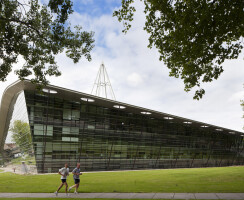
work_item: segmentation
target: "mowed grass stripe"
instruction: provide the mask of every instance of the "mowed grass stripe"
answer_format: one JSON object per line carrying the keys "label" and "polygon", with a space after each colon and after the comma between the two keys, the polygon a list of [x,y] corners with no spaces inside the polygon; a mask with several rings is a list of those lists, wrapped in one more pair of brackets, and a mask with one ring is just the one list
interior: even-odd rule
{"label": "mowed grass stripe", "polygon": [[[240,193],[244,192],[244,166],[239,167],[204,168],[178,169],[148,170],[136,171],[112,172],[84,173],[81,177],[81,183],[79,192],[155,192],[164,192],[168,193],[172,192],[177,193],[210,193],[214,192],[225,193]],[[60,183],[60,176],[55,174],[47,175],[18,175],[10,173],[0,173],[0,192],[21,193],[47,193],[54,192]],[[73,183],[72,175],[70,175],[67,181],[70,187]],[[64,188],[62,188],[60,192],[64,192]]]}

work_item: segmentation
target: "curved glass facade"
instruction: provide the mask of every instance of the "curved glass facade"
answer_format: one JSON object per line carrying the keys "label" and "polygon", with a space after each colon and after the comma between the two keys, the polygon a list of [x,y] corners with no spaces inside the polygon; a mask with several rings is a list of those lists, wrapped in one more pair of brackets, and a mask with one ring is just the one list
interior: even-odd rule
{"label": "curved glass facade", "polygon": [[30,125],[38,172],[57,172],[60,167],[67,162],[71,167],[75,166],[77,162],[81,162],[81,170],[86,171],[123,170],[150,169],[171,168],[205,167],[216,166],[244,165],[244,144],[243,137],[213,126],[203,126],[190,122],[182,122],[182,120],[158,115],[156,117],[147,112],[141,113],[134,113],[116,106],[104,106],[95,102],[77,101],[72,101],[62,97],[48,94],[44,95],[39,94],[32,91],[25,91],[25,95]]}

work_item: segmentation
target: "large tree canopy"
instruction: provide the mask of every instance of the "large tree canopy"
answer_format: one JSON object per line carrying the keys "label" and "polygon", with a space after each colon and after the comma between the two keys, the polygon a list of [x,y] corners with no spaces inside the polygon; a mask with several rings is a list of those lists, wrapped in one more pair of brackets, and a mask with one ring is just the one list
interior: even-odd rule
{"label": "large tree canopy", "polygon": [[[149,47],[155,46],[158,50],[160,54],[160,60],[163,60],[166,65],[170,70],[170,76],[183,79],[185,86],[185,91],[189,91],[193,88],[197,88],[195,92],[194,99],[200,99],[204,95],[205,91],[201,86],[202,82],[210,82],[218,78],[224,70],[222,66],[223,62],[227,59],[236,59],[243,48],[244,24],[244,0],[142,0],[145,5],[146,20],[144,29],[149,33]],[[136,9],[133,5],[134,0],[122,0],[122,8],[114,12],[114,16],[116,16],[118,20],[123,22],[125,29],[122,31],[127,32],[131,26],[130,22],[133,20],[133,16]]]}
{"label": "large tree canopy", "polygon": [[67,56],[77,63],[80,59],[83,56],[90,61],[91,60],[90,51],[92,50],[94,41],[92,32],[82,31],[82,27],[76,26],[73,30],[70,26],[67,21],[70,14],[73,12],[71,0],[50,0],[48,5],[40,5],[37,0],[30,0],[26,1],[18,0],[0,0],[0,81],[5,81],[7,76],[10,72],[14,63],[17,63],[19,57],[22,56],[25,61],[24,65],[15,71],[21,80],[32,74],[35,76],[32,81],[44,84],[48,83],[47,76],[58,76],[62,73],[58,69],[55,59],[55,55],[65,51]]}

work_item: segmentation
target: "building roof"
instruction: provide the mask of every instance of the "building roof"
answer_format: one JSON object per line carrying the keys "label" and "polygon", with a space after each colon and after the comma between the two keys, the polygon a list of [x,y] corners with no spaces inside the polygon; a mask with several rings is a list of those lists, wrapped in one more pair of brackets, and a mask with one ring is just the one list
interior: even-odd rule
{"label": "building roof", "polygon": [[[244,133],[221,127],[201,122],[181,117],[169,114],[148,109],[124,103],[117,101],[107,99],[84,93],[64,88],[59,87],[57,86],[49,85],[44,87],[44,91],[49,91],[49,95],[66,99],[79,102],[79,101],[84,100],[88,101],[90,103],[94,103],[98,105],[110,108],[118,109],[122,109],[127,112],[131,113],[140,114],[150,115],[151,118],[166,119],[171,120],[178,123],[187,124],[190,126],[201,128],[208,128],[214,131],[218,131],[224,134],[229,134],[244,135]],[[35,91],[37,87],[28,80],[22,81],[17,81],[12,84],[6,88],[3,94],[1,102],[0,111],[0,147],[3,148],[4,144],[7,134],[14,107],[17,98],[20,93],[24,90],[28,90]]]}

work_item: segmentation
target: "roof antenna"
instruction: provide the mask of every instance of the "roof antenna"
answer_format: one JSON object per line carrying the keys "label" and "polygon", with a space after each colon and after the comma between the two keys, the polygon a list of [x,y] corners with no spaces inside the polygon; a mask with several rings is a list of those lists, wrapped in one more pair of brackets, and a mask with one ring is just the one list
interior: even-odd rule
{"label": "roof antenna", "polygon": [[107,71],[105,67],[104,62],[101,63],[103,64],[101,64],[95,81],[92,89],[91,94],[101,97],[103,97],[109,99],[116,100],[109,78]]}

